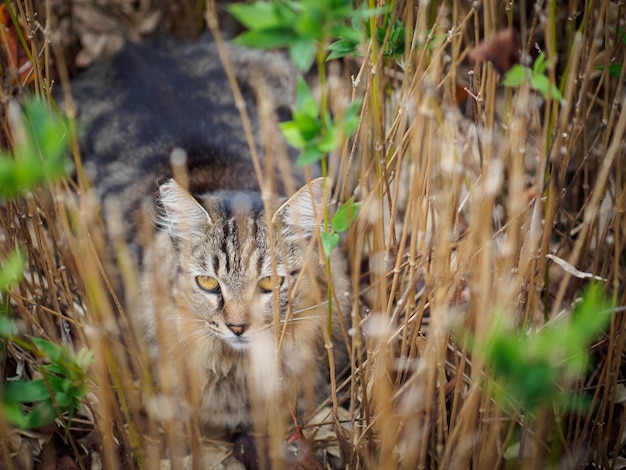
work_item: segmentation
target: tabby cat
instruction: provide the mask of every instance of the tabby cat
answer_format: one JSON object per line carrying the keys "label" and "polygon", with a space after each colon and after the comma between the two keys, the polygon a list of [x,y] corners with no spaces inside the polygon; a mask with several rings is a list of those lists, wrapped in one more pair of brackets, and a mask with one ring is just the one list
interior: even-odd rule
{"label": "tabby cat", "polygon": [[[325,337],[328,275],[317,246],[320,218],[328,201],[329,181],[319,178],[306,183],[302,170],[293,170],[282,185],[285,163],[293,163],[293,154],[285,160],[274,156],[285,146],[271,134],[265,120],[287,119],[293,87],[291,66],[279,55],[226,46],[241,88],[258,148],[265,148],[261,161],[265,192],[261,193],[241,119],[214,42],[206,38],[192,44],[163,40],[128,46],[116,56],[88,70],[72,84],[72,95],[77,103],[79,121],[88,129],[81,143],[85,166],[106,212],[122,210],[128,242],[140,253],[141,279],[140,299],[128,299],[128,305],[140,305],[134,316],[146,342],[162,384],[172,381],[179,393],[188,392],[181,400],[181,409],[200,410],[200,418],[206,429],[247,430],[266,422],[262,416],[287,415],[289,403],[301,411],[328,395],[328,346],[332,343],[337,370],[347,363],[344,333],[349,304],[345,259],[336,251],[331,258],[331,283],[333,287],[333,332]],[[153,196],[159,230],[141,253],[137,225],[144,199]],[[174,149],[186,156],[187,181],[175,182],[168,158]],[[301,187],[288,198],[279,196],[292,180]],[[260,418],[253,421],[255,403],[262,412]],[[264,111],[255,106],[259,98],[266,107]]]}

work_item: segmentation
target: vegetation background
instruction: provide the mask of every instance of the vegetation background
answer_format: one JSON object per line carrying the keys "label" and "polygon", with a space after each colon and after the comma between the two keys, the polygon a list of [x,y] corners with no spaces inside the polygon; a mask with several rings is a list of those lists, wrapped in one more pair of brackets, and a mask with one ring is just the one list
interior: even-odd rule
{"label": "vegetation background", "polygon": [[[324,146],[318,156],[338,171],[339,201],[355,196],[361,207],[342,244],[350,259],[354,294],[352,371],[344,383],[335,384],[318,418],[267,443],[273,449],[287,441],[295,453],[291,468],[625,468],[624,370],[626,283],[625,103],[626,13],[621,1],[566,1],[390,2],[374,14],[335,15],[344,2],[295,2],[324,21],[341,26],[313,40],[304,28],[293,34],[312,40],[315,66],[306,76],[321,107],[335,117],[352,108],[358,116],[352,137],[327,154]],[[2,376],[0,426],[0,462],[7,468],[202,468],[236,468],[232,444],[200,436],[192,423],[173,419],[162,430],[145,413],[145,403],[159,403],[139,347],[132,338],[121,301],[112,294],[101,260],[106,243],[96,207],[83,180],[58,179],[59,136],[66,135],[80,176],[80,154],[73,120],[59,126],[51,90],[67,92],[68,80],[82,68],[116,51],[124,41],[164,33],[193,39],[218,22],[220,31],[232,36],[244,30],[227,11],[225,3],[104,0],[96,2],[6,1],[0,9],[1,112],[0,221]],[[45,107],[24,107],[26,118],[11,103],[28,95],[39,96]],[[384,6],[372,1],[360,7],[346,3],[349,12]],[[327,52],[343,57],[326,62]],[[349,108],[359,98],[363,106]]]}

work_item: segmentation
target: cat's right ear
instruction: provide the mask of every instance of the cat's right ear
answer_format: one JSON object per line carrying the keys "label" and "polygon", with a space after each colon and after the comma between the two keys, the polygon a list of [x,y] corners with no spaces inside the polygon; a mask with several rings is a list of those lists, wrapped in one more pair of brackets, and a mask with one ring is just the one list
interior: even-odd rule
{"label": "cat's right ear", "polygon": [[203,236],[211,223],[211,219],[208,213],[194,197],[174,180],[170,179],[159,186],[159,200],[161,208],[160,223],[168,229],[172,237],[187,240],[192,240]]}
{"label": "cat's right ear", "polygon": [[328,202],[330,190],[332,183],[329,178],[318,178],[313,180],[308,184],[304,186],[288,199],[275,213],[272,220],[272,224],[278,224],[280,228],[280,233],[284,240],[294,239],[298,240],[310,238],[319,229],[325,206]]}

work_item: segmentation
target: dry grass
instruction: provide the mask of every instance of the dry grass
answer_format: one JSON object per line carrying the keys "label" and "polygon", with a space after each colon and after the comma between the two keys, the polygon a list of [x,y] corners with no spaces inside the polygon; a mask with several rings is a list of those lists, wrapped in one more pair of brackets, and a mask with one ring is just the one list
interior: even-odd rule
{"label": "dry grass", "polygon": [[[383,59],[379,48],[371,44],[350,91],[350,76],[343,70],[334,78],[344,87],[334,92],[363,95],[365,104],[355,143],[334,157],[346,169],[337,183],[343,199],[353,192],[363,203],[360,216],[344,244],[350,259],[354,291],[352,372],[342,387],[349,395],[341,426],[325,435],[339,442],[347,468],[578,468],[594,464],[599,468],[620,468],[624,461],[624,314],[619,307],[606,333],[592,345],[593,369],[569,388],[589,395],[593,402],[587,414],[568,414],[547,406],[534,420],[520,412],[506,412],[492,399],[485,361],[471,355],[461,337],[470,332],[478,343],[484,340],[497,311],[524,328],[537,330],[570,312],[585,283],[574,270],[564,270],[554,259],[605,279],[604,292],[617,306],[626,306],[626,227],[625,70],[615,79],[595,67],[625,62],[626,45],[607,24],[626,29],[624,6],[604,0],[596,3],[538,7],[523,1],[509,12],[508,2],[484,1],[476,11],[470,2],[449,2],[439,9],[420,2],[400,2],[392,12],[406,25],[415,26],[413,39],[422,44],[434,35],[447,35],[444,44],[407,51],[400,62]],[[172,468],[191,466],[205,468],[197,457],[210,450],[215,461],[230,448],[205,441],[191,420],[165,420],[164,435],[143,406],[158,399],[140,346],[132,335],[124,308],[111,292],[100,261],[105,243],[93,204],[83,186],[73,200],[66,184],[36,191],[16,201],[1,204],[0,260],[18,245],[27,253],[27,278],[8,295],[23,334],[39,336],[94,351],[91,390],[82,413],[67,430],[64,418],[47,428],[28,432],[11,429],[0,416],[1,461],[8,469],[63,462],[73,468],[157,467],[164,454],[173,457]],[[476,42],[513,23],[521,30],[524,52],[536,55],[535,42],[554,60],[548,76],[563,81],[565,102],[543,101],[527,87],[503,90],[498,73],[488,64],[467,64],[467,54]],[[33,34],[29,42],[36,60],[33,83],[27,87],[49,100],[46,84],[52,76],[64,81],[66,51],[56,39],[55,12],[30,0],[20,3],[19,17]],[[30,378],[37,360],[12,342],[5,343],[2,377],[13,377],[22,366]],[[5,72],[1,103],[4,111],[12,88]],[[133,289],[132,272],[120,265],[126,289]],[[471,92],[466,103],[456,101],[459,83]],[[32,20],[34,10],[51,22],[36,26]],[[12,141],[5,119],[1,136],[9,148]],[[179,14],[195,25],[193,7]],[[333,445],[314,438],[315,445]]]}

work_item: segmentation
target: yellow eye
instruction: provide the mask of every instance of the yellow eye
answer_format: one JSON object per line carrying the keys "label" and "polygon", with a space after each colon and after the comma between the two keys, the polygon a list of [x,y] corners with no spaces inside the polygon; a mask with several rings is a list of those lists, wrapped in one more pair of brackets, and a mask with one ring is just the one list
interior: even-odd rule
{"label": "yellow eye", "polygon": [[[258,282],[258,286],[263,293],[267,293],[272,292],[273,287],[272,280],[272,276],[268,276],[263,278]],[[284,281],[284,277],[282,276],[277,276],[276,279],[279,287]]]}
{"label": "yellow eye", "polygon": [[219,282],[215,278],[208,276],[200,275],[196,277],[196,282],[198,286],[202,289],[206,291],[215,293],[219,291]]}

